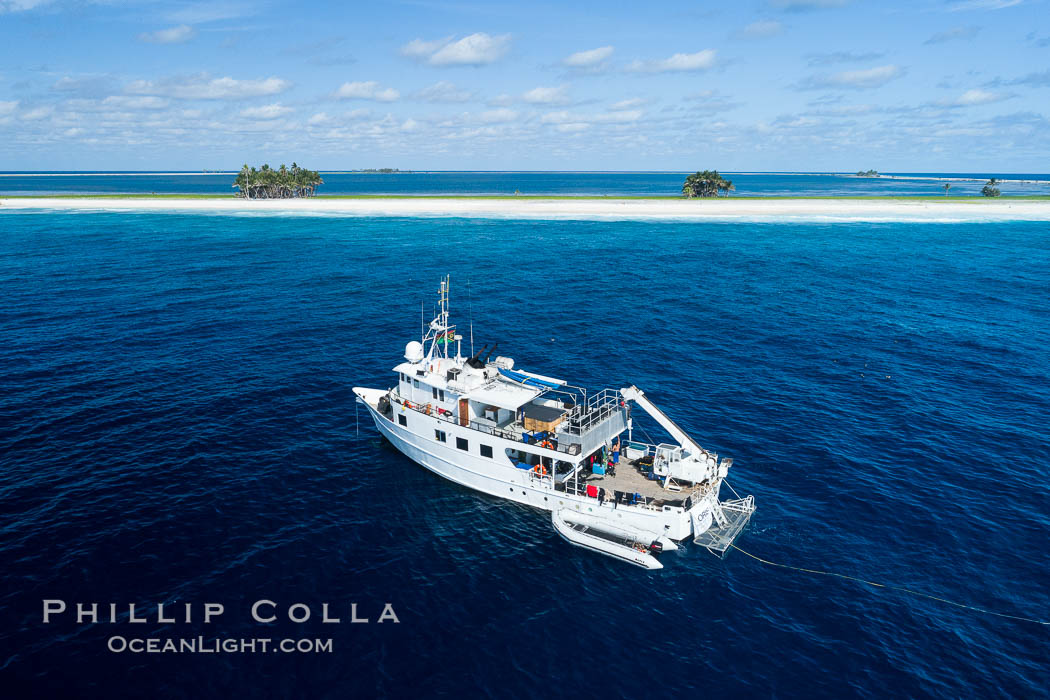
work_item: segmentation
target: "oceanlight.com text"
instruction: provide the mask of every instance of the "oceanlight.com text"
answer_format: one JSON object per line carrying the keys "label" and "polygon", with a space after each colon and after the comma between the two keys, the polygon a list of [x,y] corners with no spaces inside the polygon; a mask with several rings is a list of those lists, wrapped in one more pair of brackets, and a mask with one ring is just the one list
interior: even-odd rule
{"label": "oceanlight.com text", "polygon": [[332,639],[306,638],[293,639],[287,638],[277,640],[270,638],[206,638],[202,636],[182,638],[145,638],[114,635],[107,640],[107,648],[110,652],[135,654],[144,653],[221,653],[234,654],[257,653],[332,653],[333,649]]}

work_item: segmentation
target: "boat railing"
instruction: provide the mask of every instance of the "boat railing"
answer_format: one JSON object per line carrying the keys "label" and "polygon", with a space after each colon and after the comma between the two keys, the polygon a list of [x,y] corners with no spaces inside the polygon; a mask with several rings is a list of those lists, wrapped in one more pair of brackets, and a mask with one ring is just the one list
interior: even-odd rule
{"label": "boat railing", "polygon": [[[572,480],[554,485],[556,490],[564,490],[567,495],[586,496],[586,490],[587,484],[584,482],[574,483]],[[661,506],[655,505],[654,499],[640,495],[636,502],[631,504],[623,503],[617,504],[617,507],[632,507],[659,512],[663,510]],[[606,498],[604,501],[603,506],[613,507],[614,495],[606,488]],[[595,498],[595,503],[597,506],[597,501]]]}
{"label": "boat railing", "polygon": [[563,432],[577,436],[581,436],[616,412],[626,410],[618,392],[607,388],[587,398],[586,402],[578,404],[569,412]]}
{"label": "boat railing", "polygon": [[[431,404],[420,405],[409,402],[395,396],[391,396],[392,401],[401,405],[401,406],[455,425],[460,425],[459,419],[446,409],[436,408]],[[521,432],[510,431],[502,428],[473,421],[469,421],[466,427],[479,432],[508,440],[514,442],[521,442]],[[582,447],[577,443],[559,442],[549,449],[571,456],[579,455]]]}

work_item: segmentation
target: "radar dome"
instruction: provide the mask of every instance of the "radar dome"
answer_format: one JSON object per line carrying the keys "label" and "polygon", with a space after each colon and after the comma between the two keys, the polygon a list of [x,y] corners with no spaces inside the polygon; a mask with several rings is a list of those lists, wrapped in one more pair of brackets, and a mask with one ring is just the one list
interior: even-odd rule
{"label": "radar dome", "polygon": [[423,345],[417,341],[412,341],[406,344],[404,356],[407,361],[411,363],[417,363],[422,361],[424,354]]}

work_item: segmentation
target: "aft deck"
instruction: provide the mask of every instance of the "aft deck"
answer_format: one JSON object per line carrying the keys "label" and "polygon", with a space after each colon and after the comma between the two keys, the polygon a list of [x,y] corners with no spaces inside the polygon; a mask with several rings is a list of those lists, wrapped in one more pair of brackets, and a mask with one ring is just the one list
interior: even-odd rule
{"label": "aft deck", "polygon": [[[663,480],[655,481],[648,478],[636,460],[621,460],[615,469],[615,475],[580,474],[578,479],[579,489],[583,492],[588,484],[606,490],[606,500],[612,501],[616,491],[631,494],[639,494],[644,500],[646,505],[661,508],[665,506],[686,507],[686,501],[695,493],[703,490],[703,486],[675,490],[663,488]],[[565,484],[566,490],[572,490],[575,482],[570,477]]]}

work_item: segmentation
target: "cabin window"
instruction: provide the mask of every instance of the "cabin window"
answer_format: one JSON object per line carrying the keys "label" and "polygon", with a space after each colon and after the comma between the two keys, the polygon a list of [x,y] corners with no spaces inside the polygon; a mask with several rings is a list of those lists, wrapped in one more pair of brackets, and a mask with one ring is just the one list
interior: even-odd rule
{"label": "cabin window", "polygon": [[435,437],[438,441],[443,443],[447,441],[447,437],[445,432],[440,430],[435,430]]}
{"label": "cabin window", "polygon": [[443,389],[439,389],[441,390],[438,390],[438,397],[440,401],[444,402],[445,400],[445,393]]}
{"label": "cabin window", "polygon": [[407,426],[407,419],[405,415],[403,414],[399,414],[398,417],[398,421],[401,426]]}
{"label": "cabin window", "polygon": [[483,444],[479,446],[481,456],[488,458],[493,458],[493,451],[491,446]]}
{"label": "cabin window", "polygon": [[414,388],[419,388],[419,383],[417,379],[413,379],[412,381]]}
{"label": "cabin window", "polygon": [[432,387],[432,393],[433,399],[437,400],[438,398],[438,390],[436,387]]}
{"label": "cabin window", "polygon": [[469,449],[468,440],[464,438],[457,437],[456,442],[457,448],[461,450],[466,451]]}

